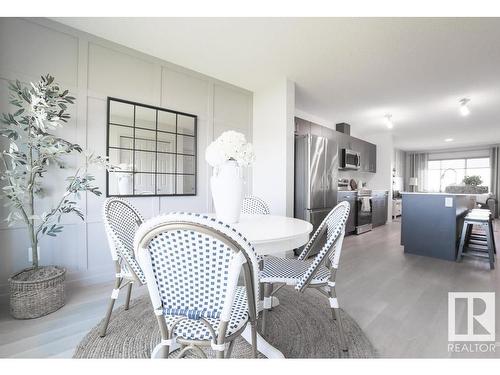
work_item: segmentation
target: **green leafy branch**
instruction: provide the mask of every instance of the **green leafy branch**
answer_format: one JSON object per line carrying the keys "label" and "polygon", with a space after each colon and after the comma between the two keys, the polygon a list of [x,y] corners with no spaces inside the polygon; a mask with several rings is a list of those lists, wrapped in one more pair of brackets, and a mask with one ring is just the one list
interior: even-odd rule
{"label": "green leafy branch", "polygon": [[[75,102],[75,98],[69,94],[69,90],[62,90],[51,75],[41,76],[40,81],[25,86],[19,81],[9,82],[10,97],[8,102],[16,109],[11,113],[3,113],[0,120],[3,125],[0,131],[0,136],[5,138],[9,144],[8,150],[3,151],[0,155],[2,172],[0,176],[3,186],[0,192],[5,199],[10,212],[6,219],[9,225],[21,221],[27,225],[33,252],[33,266],[38,267],[37,245],[41,235],[55,236],[62,231],[61,219],[63,215],[74,213],[83,220],[84,214],[77,204],[77,200],[81,198],[82,193],[89,192],[98,196],[102,194],[94,184],[95,178],[86,172],[86,167],[91,164],[97,164],[105,168],[110,168],[107,158],[85,153],[80,145],[69,142],[51,133],[55,129],[60,128],[71,119],[67,109]],[[84,166],[77,168],[75,173],[66,179],[67,185],[65,192],[55,207],[48,212],[35,214],[35,197],[42,197],[42,179],[52,166],[65,168],[64,157],[71,154],[85,154]]]}

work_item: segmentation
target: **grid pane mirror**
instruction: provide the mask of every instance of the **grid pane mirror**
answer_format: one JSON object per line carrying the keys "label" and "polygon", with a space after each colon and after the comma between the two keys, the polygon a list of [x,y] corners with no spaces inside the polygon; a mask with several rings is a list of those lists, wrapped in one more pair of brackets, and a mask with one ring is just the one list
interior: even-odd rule
{"label": "grid pane mirror", "polygon": [[107,173],[107,196],[153,196],[196,195],[197,150],[197,116],[152,106],[137,103],[115,98],[108,98],[107,149],[107,155],[111,164],[120,167],[115,170]]}

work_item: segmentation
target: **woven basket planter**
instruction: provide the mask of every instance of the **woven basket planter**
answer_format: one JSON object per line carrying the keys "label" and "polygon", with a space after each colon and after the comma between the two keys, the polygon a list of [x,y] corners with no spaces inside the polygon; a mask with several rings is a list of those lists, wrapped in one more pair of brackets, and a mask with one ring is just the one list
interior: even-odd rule
{"label": "woven basket planter", "polygon": [[41,267],[42,271],[46,271],[46,277],[39,277],[34,280],[24,277],[34,269],[29,268],[15,274],[9,279],[10,295],[10,312],[13,317],[17,319],[28,319],[37,318],[53,312],[65,305],[65,277],[66,271],[64,268],[53,266]]}

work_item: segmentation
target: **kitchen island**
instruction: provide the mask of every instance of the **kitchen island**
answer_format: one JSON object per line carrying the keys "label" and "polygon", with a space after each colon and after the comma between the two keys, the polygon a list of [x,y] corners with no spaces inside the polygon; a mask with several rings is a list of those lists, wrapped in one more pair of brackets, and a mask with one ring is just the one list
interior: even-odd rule
{"label": "kitchen island", "polygon": [[474,208],[475,198],[465,194],[427,193],[402,193],[402,208],[401,241],[405,253],[427,256],[453,261],[456,259],[457,251],[463,220],[469,209]]}

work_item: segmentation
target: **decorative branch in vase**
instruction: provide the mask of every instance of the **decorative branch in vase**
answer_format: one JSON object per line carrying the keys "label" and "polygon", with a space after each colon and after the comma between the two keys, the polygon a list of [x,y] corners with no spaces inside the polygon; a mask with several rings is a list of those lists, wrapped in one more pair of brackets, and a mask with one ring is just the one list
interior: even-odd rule
{"label": "decorative branch in vase", "polygon": [[243,197],[243,187],[244,183],[242,169],[244,167],[248,167],[255,161],[255,155],[253,149],[252,144],[247,142],[244,135],[235,131],[227,131],[223,133],[207,147],[205,157],[207,161],[213,168],[213,174],[211,178],[211,187],[213,200],[216,213],[218,219],[227,223],[235,223],[239,221]]}
{"label": "decorative branch in vase", "polygon": [[[63,229],[61,219],[64,214],[74,213],[83,220],[84,216],[76,201],[83,192],[89,192],[98,196],[102,194],[97,186],[93,185],[94,177],[87,173],[87,167],[92,164],[108,168],[109,164],[105,158],[84,152],[78,144],[71,143],[49,132],[62,127],[70,118],[67,107],[75,102],[75,98],[57,84],[52,76],[46,75],[39,81],[28,86],[22,84],[18,81],[9,83],[10,97],[9,103],[16,108],[14,113],[3,113],[1,120],[3,125],[0,131],[0,136],[7,138],[9,147],[1,153],[2,172],[0,178],[3,184],[1,193],[10,212],[6,219],[9,225],[20,222],[26,225],[31,246],[32,266],[10,277],[11,313],[15,318],[32,318],[48,314],[64,305],[64,280],[65,270],[59,267],[39,265],[38,245],[42,236],[56,237]],[[42,181],[52,167],[64,169],[66,165],[64,159],[71,154],[82,154],[86,160],[66,179],[65,191],[52,209],[38,213],[35,206],[36,199],[44,197]],[[43,299],[46,293],[53,295],[52,302],[48,299]],[[29,292],[31,283],[38,293]],[[56,285],[55,278],[60,278],[61,283]],[[59,290],[50,290],[55,284]],[[42,284],[48,280],[46,287]]]}

